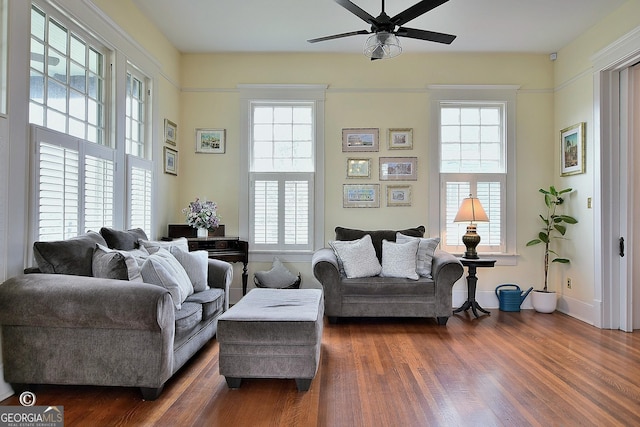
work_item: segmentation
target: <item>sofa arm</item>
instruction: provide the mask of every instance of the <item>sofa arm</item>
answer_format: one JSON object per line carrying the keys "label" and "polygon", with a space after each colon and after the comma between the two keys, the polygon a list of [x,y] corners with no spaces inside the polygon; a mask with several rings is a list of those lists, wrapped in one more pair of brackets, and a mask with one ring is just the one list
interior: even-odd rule
{"label": "sofa arm", "polygon": [[437,316],[445,317],[452,316],[452,289],[457,280],[463,275],[464,268],[458,258],[451,254],[443,250],[437,249],[434,254],[432,265],[432,276],[435,283],[436,291],[436,308]]}
{"label": "sofa arm", "polygon": [[168,291],[160,286],[138,282],[59,274],[27,274],[11,278],[0,286],[0,325],[75,328],[120,329],[158,331],[175,327],[174,304]]}
{"label": "sofa arm", "polygon": [[208,274],[207,278],[208,284],[211,288],[219,288],[224,290],[225,294],[225,298],[224,309],[225,311],[229,309],[229,298],[230,288],[233,278],[233,268],[231,264],[225,261],[214,259],[208,259]]}
{"label": "sofa arm", "polygon": [[324,292],[325,310],[325,315],[330,316],[337,316],[341,313],[342,295],[340,283],[341,279],[337,257],[332,249],[328,248],[323,248],[318,250],[313,254],[312,261],[312,270],[315,277],[321,284]]}

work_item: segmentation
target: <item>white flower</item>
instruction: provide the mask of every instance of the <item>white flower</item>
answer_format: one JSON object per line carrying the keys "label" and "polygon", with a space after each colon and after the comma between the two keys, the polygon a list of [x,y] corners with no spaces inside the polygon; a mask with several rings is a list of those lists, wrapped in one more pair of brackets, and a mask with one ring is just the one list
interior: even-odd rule
{"label": "white flower", "polygon": [[195,228],[200,228],[213,229],[218,227],[221,217],[217,215],[217,205],[215,202],[207,201],[201,202],[198,197],[194,201],[189,203],[189,207],[183,209],[182,211],[185,215],[187,224]]}

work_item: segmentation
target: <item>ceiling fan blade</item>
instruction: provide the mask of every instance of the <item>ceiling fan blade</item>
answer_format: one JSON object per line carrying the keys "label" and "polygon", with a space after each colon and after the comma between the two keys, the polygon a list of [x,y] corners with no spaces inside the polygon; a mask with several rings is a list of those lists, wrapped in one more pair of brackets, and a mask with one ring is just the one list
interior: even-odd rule
{"label": "ceiling fan blade", "polygon": [[325,41],[340,38],[356,35],[366,34],[370,34],[370,32],[366,30],[358,30],[360,31],[355,31],[344,33],[328,36],[313,39],[307,40],[309,43],[313,43]]}
{"label": "ceiling fan blade", "polygon": [[435,8],[449,1],[450,0],[423,0],[418,3],[410,7],[402,12],[391,18],[391,22],[398,26],[401,26],[410,21]]}
{"label": "ceiling fan blade", "polygon": [[367,12],[362,9],[358,6],[348,0],[334,0],[334,1],[360,18],[367,23],[372,24],[375,20],[375,18]]}
{"label": "ceiling fan blade", "polygon": [[396,35],[400,37],[405,37],[429,41],[441,43],[446,44],[450,44],[454,41],[457,36],[449,34],[416,29],[402,27],[397,30]]}

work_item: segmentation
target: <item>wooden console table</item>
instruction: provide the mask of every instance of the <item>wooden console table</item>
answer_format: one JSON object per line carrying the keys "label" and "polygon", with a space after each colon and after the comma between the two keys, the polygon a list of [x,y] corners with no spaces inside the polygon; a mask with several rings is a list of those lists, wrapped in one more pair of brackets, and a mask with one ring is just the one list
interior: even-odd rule
{"label": "wooden console table", "polygon": [[242,240],[238,237],[224,237],[225,228],[222,224],[216,229],[209,232],[209,237],[203,238],[196,238],[196,229],[184,224],[169,224],[168,229],[168,240],[183,237],[187,238],[189,251],[206,250],[209,258],[222,260],[229,262],[243,262],[242,282],[243,290],[243,296],[246,295],[248,276],[247,270],[248,264],[248,242]]}
{"label": "wooden console table", "polygon": [[190,251],[203,250],[207,250],[209,258],[221,260],[229,262],[243,262],[243,267],[242,279],[243,295],[246,295],[248,274],[247,272],[248,260],[248,242],[239,239],[239,237],[209,237],[205,238],[187,238],[189,249]]}

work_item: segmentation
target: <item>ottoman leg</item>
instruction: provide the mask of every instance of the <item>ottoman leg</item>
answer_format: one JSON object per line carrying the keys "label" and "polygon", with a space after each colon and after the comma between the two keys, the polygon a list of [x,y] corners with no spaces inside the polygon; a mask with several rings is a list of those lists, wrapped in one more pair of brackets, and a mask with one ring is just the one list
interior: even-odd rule
{"label": "ottoman leg", "polygon": [[225,377],[227,384],[230,389],[236,389],[240,388],[242,378],[232,377]]}
{"label": "ottoman leg", "polygon": [[312,380],[312,378],[308,379],[295,379],[298,391],[308,391],[310,387]]}

